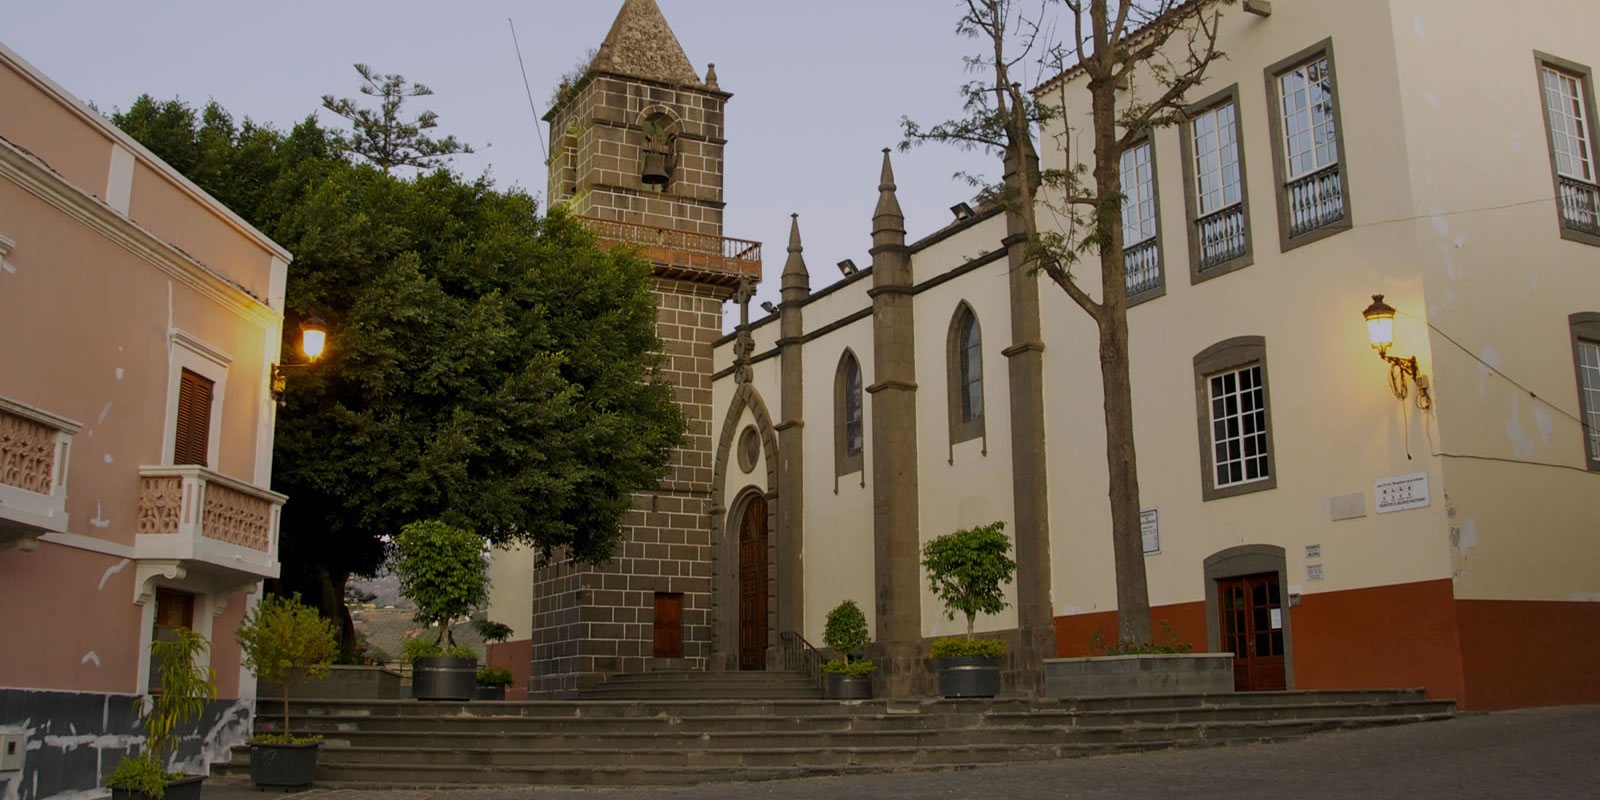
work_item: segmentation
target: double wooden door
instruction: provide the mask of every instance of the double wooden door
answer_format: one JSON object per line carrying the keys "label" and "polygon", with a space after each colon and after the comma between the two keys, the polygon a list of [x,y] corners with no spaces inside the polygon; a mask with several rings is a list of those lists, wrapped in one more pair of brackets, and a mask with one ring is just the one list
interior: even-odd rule
{"label": "double wooden door", "polygon": [[1274,573],[1222,579],[1218,581],[1221,642],[1222,650],[1234,652],[1234,682],[1237,691],[1286,689],[1284,619],[1278,575]]}
{"label": "double wooden door", "polygon": [[739,530],[739,661],[741,670],[765,670],[768,633],[767,618],[767,504],[764,498],[756,495],[748,501],[741,519]]}

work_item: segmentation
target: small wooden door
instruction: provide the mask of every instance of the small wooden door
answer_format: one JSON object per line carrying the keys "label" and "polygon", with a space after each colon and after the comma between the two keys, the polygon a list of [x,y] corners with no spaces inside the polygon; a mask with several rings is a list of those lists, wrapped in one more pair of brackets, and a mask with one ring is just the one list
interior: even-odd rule
{"label": "small wooden door", "polygon": [[658,593],[654,597],[654,636],[653,655],[657,658],[682,658],[682,609],[683,595],[679,593]]}
{"label": "small wooden door", "polygon": [[768,634],[767,623],[767,505],[764,498],[757,496],[750,499],[742,516],[739,533],[739,595],[740,643],[739,654],[741,670],[764,670]]}
{"label": "small wooden door", "polygon": [[[172,641],[177,639],[176,629],[181,628],[193,630],[195,595],[177,590],[157,587],[155,597],[155,608],[152,641]],[[152,652],[146,655],[149,662],[148,690],[159,693],[161,663]]]}
{"label": "small wooden door", "polygon": [[1222,649],[1235,654],[1234,670],[1235,688],[1239,691],[1266,690],[1281,690],[1286,688],[1283,619],[1280,588],[1276,572],[1218,580],[1221,642]]}

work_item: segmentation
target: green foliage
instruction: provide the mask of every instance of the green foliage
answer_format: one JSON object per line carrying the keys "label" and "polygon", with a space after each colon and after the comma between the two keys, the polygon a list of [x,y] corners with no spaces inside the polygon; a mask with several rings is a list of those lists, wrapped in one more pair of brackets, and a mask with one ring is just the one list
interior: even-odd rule
{"label": "green foliage", "polygon": [[1179,640],[1169,621],[1163,620],[1160,628],[1168,641],[1162,642],[1120,642],[1113,644],[1108,644],[1098,629],[1093,632],[1090,641],[1090,652],[1099,655],[1114,656],[1123,655],[1170,654],[1187,654],[1193,651],[1192,643]]}
{"label": "green foliage", "polygon": [[265,680],[279,683],[282,688],[284,735],[289,735],[289,700],[291,687],[304,681],[323,678],[329,673],[329,666],[339,652],[337,636],[334,626],[314,609],[301,604],[298,595],[288,598],[268,594],[246,617],[235,635],[243,653],[245,665]]}
{"label": "green foliage", "polygon": [[279,734],[271,733],[259,733],[249,738],[249,743],[254,744],[277,745],[292,745],[309,744],[319,742],[324,738],[320,735],[296,736],[286,733]]}
{"label": "green foliage", "polygon": [[935,640],[930,647],[930,658],[961,657],[997,658],[1005,654],[1007,648],[1005,642],[992,639],[974,639],[950,637]]}
{"label": "green foliage", "polygon": [[418,658],[443,656],[444,652],[437,640],[418,637],[406,640],[403,646],[404,659],[408,662],[414,661]]}
{"label": "green foliage", "polygon": [[851,677],[861,678],[868,677],[877,667],[873,661],[865,659],[858,659],[851,661],[847,661],[840,659],[832,659],[821,665],[821,671],[825,674],[845,674]]}
{"label": "green foliage", "polygon": [[[417,606],[415,620],[424,624],[437,623],[440,627],[439,647],[444,648],[450,644],[451,620],[468,614],[486,601],[489,583],[482,539],[469,531],[454,527],[436,519],[407,524],[395,540],[394,571],[399,580],[400,591]],[[450,655],[457,656],[452,648]]]}
{"label": "green foliage", "polygon": [[476,675],[476,684],[482,686],[508,686],[514,682],[514,677],[509,669],[502,667],[494,667],[490,666],[479,670]]}
{"label": "green foliage", "polygon": [[474,651],[465,645],[455,644],[448,649],[446,655],[452,658],[463,659],[467,659],[476,661],[478,657]]}
{"label": "green foliage", "polygon": [[622,251],[600,251],[583,225],[562,212],[540,217],[535,200],[520,190],[497,191],[486,177],[470,180],[442,171],[401,179],[345,156],[336,137],[310,117],[286,132],[232,119],[213,103],[198,114],[183,103],[142,98],[112,120],[295,255],[287,288],[283,353],[298,354],[298,322],[315,313],[330,324],[328,350],[316,364],[291,376],[275,433],[273,488],[294,498],[283,510],[279,555],[284,571],[273,593],[300,593],[340,626],[342,661],[354,661],[355,635],[342,599],[349,575],[376,573],[387,556],[387,539],[411,521],[436,518],[500,544],[513,542],[595,563],[609,559],[634,490],[657,485],[685,431],[683,418],[663,377],[649,264]]}
{"label": "green foliage", "polygon": [[924,545],[922,565],[927,572],[930,590],[944,605],[947,619],[955,620],[957,611],[965,615],[967,622],[967,638],[972,639],[975,618],[978,613],[997,614],[1008,606],[1001,586],[1012,582],[1017,564],[1008,556],[1012,542],[1003,534],[1004,522],[998,521],[989,524],[961,530],[931,540]]}
{"label": "green foliage", "polygon": [[473,623],[475,630],[483,641],[487,643],[503,642],[509,639],[513,633],[513,629],[508,625],[485,619],[476,619]]}
{"label": "green foliage", "polygon": [[415,81],[408,86],[400,74],[379,74],[366,64],[355,64],[354,68],[364,81],[358,90],[365,96],[379,98],[378,109],[359,108],[351,98],[335,100],[332,95],[323,95],[322,107],[350,121],[355,129],[345,146],[348,151],[366,159],[386,173],[397,167],[434,168],[454,154],[475,152],[470,146],[457,141],[453,135],[435,140],[423,132],[437,127],[437,113],[425,110],[408,122],[401,117],[401,111],[407,99],[432,95],[432,89]]}
{"label": "green foliage", "polygon": [[864,614],[853,600],[844,600],[827,614],[823,638],[826,645],[836,651],[848,661],[852,655],[858,655],[869,642],[869,635]]}
{"label": "green foliage", "polygon": [[141,793],[148,797],[158,800],[164,796],[167,784],[182,778],[181,774],[169,773],[148,751],[136,757],[124,757],[104,780],[105,786]]}
{"label": "green foliage", "polygon": [[162,798],[167,784],[184,776],[165,772],[165,766],[178,745],[178,728],[197,719],[204,709],[206,701],[216,700],[217,693],[212,670],[195,662],[209,649],[209,641],[187,628],[177,628],[171,640],[159,639],[151,642],[152,661],[158,665],[160,691],[147,709],[144,697],[134,700],[135,713],[144,715],[145,745],[138,757],[124,756],[106,780],[108,785],[142,792],[154,798]]}

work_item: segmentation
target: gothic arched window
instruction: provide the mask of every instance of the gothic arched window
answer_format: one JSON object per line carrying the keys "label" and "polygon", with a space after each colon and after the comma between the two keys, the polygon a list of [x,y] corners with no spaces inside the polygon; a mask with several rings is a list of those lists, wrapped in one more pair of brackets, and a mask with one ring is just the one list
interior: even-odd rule
{"label": "gothic arched window", "polygon": [[951,444],[982,436],[984,428],[983,365],[981,332],[978,320],[971,307],[963,303],[958,309],[951,325],[947,351],[947,369],[949,388]]}
{"label": "gothic arched window", "polygon": [[841,358],[836,374],[835,387],[835,430],[836,476],[863,470],[864,434],[863,382],[859,363],[851,351],[846,350]]}

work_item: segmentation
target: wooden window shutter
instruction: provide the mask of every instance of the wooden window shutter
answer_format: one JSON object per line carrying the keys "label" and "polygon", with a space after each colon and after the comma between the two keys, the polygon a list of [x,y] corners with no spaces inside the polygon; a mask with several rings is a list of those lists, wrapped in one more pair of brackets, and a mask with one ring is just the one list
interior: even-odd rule
{"label": "wooden window shutter", "polygon": [[208,443],[214,382],[184,369],[181,374],[173,463],[177,465],[195,465],[206,466],[208,462]]}

